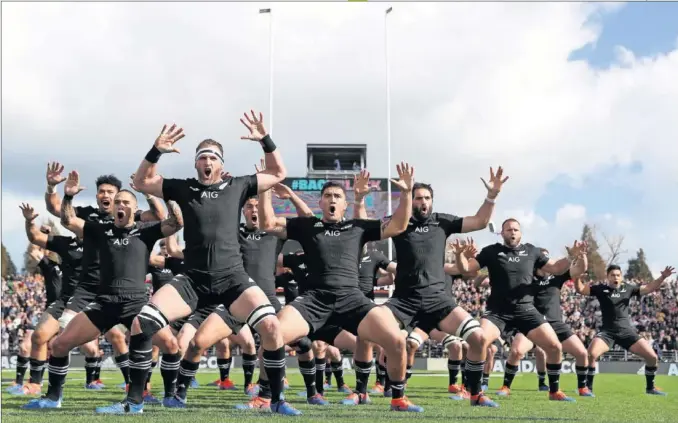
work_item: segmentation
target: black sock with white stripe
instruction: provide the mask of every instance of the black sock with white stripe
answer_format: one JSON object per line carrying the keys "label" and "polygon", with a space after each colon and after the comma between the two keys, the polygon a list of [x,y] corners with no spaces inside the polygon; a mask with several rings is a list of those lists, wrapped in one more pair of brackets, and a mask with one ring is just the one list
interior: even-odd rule
{"label": "black sock with white stripe", "polygon": [[505,368],[505,373],[504,378],[503,385],[510,389],[514,378],[517,373],[519,366],[510,364],[507,361]]}
{"label": "black sock with white stripe", "polygon": [[163,354],[160,366],[160,370],[164,386],[164,397],[173,397],[176,393],[176,385],[180,366],[181,356],[180,352],[175,354]]}
{"label": "black sock with white stripe", "polygon": [[655,366],[651,367],[646,365],[645,369],[646,383],[646,391],[650,391],[655,389],[655,384],[654,384],[657,367]]}
{"label": "black sock with white stripe", "polygon": [[576,370],[578,389],[582,389],[586,387],[587,373],[588,370],[586,366],[576,366],[575,368]]}
{"label": "black sock with white stripe", "polygon": [[17,357],[16,368],[16,372],[15,383],[18,385],[23,385],[24,381],[25,374],[29,366],[29,357],[19,355]]}
{"label": "black sock with white stripe", "polygon": [[546,372],[537,371],[538,377],[538,385],[539,387],[544,386],[546,386],[545,379],[546,381]]}
{"label": "black sock with white stripe", "polygon": [[69,354],[64,357],[59,357],[51,356],[48,361],[48,390],[46,396],[49,399],[53,401],[57,401],[62,397],[63,387],[68,372],[69,362]]}
{"label": "black sock with white stripe", "polygon": [[376,373],[377,383],[383,386],[385,385],[385,383],[386,367],[381,364],[382,363],[377,363],[376,368]]}
{"label": "black sock with white stripe", "polygon": [[405,382],[404,380],[402,381],[391,381],[392,399],[399,399],[404,397],[405,386]]}
{"label": "black sock with white stripe", "polygon": [[265,399],[271,399],[271,391],[270,384],[268,380],[261,379],[260,378],[259,383],[260,388],[258,397]]}
{"label": "black sock with white stripe", "polygon": [[42,384],[45,366],[46,366],[46,361],[42,360],[39,360],[31,358],[30,361],[30,377],[29,382],[35,384]]}
{"label": "black sock with white stripe", "polygon": [[331,385],[332,370],[331,363],[329,360],[326,360],[326,366],[324,372],[325,379],[325,383],[328,385]]}
{"label": "black sock with white stripe", "polygon": [[94,377],[96,371],[97,365],[96,360],[98,359],[95,357],[85,357],[86,382],[86,386],[90,384],[95,380]]}
{"label": "black sock with white stripe", "polygon": [[128,352],[115,357],[115,361],[116,365],[120,370],[123,376],[125,384],[129,384],[129,370],[130,362]]}
{"label": "black sock with white stripe", "polygon": [[322,395],[324,394],[324,387],[323,382],[324,372],[326,368],[326,358],[317,358],[316,356],[315,360],[316,382],[316,391]]}
{"label": "black sock with white stripe", "polygon": [[307,398],[311,398],[317,394],[316,385],[316,370],[314,361],[309,360],[307,361],[303,361],[300,359],[298,363],[300,372],[301,373],[306,387],[307,393]]}
{"label": "black sock with white stripe", "polygon": [[244,375],[244,382],[245,390],[252,383],[254,372],[256,366],[257,356],[256,354],[248,354],[242,353],[242,364]]}
{"label": "black sock with white stripe", "polygon": [[217,358],[217,365],[219,369],[220,375],[220,381],[224,381],[229,378],[232,361],[232,357],[230,357],[225,359],[221,358]]}
{"label": "black sock with white stripe", "polygon": [[344,372],[342,360],[337,362],[331,362],[331,372],[334,376],[338,387],[341,387],[345,385],[344,376]]}
{"label": "black sock with white stripe", "polygon": [[101,367],[103,359],[103,357],[96,357],[95,360],[95,366],[93,374],[93,380],[96,381],[100,380]]}
{"label": "black sock with white stripe", "polygon": [[478,361],[478,362],[466,359],[466,387],[469,392],[472,396],[478,395],[481,391],[481,382],[485,361]]}
{"label": "black sock with white stripe", "polygon": [[593,388],[593,385],[594,377],[596,373],[596,370],[595,363],[593,367],[589,366],[587,374],[587,386],[592,392]]}
{"label": "black sock with white stripe", "polygon": [[461,365],[461,361],[459,360],[452,360],[448,359],[449,384],[450,385],[456,385]]}
{"label": "black sock with white stripe", "polygon": [[489,382],[490,374],[487,373],[483,373],[482,378],[481,388],[483,386],[488,386],[489,384]]}
{"label": "black sock with white stripe", "polygon": [[559,381],[562,363],[553,364],[547,363],[546,365],[547,369],[547,373],[549,382],[549,390],[551,394],[555,393],[559,391]]}
{"label": "black sock with white stripe", "polygon": [[199,367],[199,362],[197,363],[192,362],[182,358],[180,365],[179,374],[177,381],[177,388],[176,395],[181,399],[185,400],[187,395],[187,391],[191,384],[191,383],[195,376]]}
{"label": "black sock with white stripe", "polygon": [[411,365],[407,365],[406,368],[406,381],[407,381],[411,378],[412,374],[412,367]]}
{"label": "black sock with white stripe", "polygon": [[283,390],[283,379],[285,376],[285,353],[284,346],[274,351],[263,350],[263,363],[266,374],[267,374],[271,389],[271,399],[272,403],[276,403],[280,401],[280,395]]}
{"label": "black sock with white stripe", "polygon": [[128,381],[129,387],[127,397],[127,401],[134,404],[143,404],[143,393],[145,389],[149,371],[151,367],[152,359],[152,351],[153,347],[151,338],[142,333],[130,336],[130,343],[129,348],[130,352],[128,362]]}
{"label": "black sock with white stripe", "polygon": [[356,387],[355,392],[361,394],[366,394],[369,378],[371,371],[373,363],[372,361],[368,362],[359,361],[355,361],[356,383]]}

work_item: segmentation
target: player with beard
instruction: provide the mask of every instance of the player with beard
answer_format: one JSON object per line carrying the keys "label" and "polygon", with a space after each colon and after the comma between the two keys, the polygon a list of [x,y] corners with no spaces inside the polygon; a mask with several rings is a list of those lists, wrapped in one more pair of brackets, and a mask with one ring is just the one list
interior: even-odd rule
{"label": "player with beard", "polygon": [[607,267],[607,283],[595,285],[586,284],[579,278],[575,279],[575,290],[582,295],[592,296],[598,299],[602,316],[602,327],[590,344],[588,349],[589,359],[589,366],[587,378],[587,387],[592,391],[595,372],[595,364],[598,358],[616,344],[629,351],[645,359],[646,394],[663,396],[667,395],[655,386],[654,381],[658,363],[658,357],[647,340],[639,336],[630,319],[628,312],[631,298],[645,295],[658,291],[666,279],[675,273],[675,268],[668,266],[661,272],[659,278],[645,285],[640,285],[623,280],[621,268],[615,264]]}
{"label": "player with beard", "polygon": [[457,336],[470,344],[466,364],[467,379],[471,397],[471,406],[498,406],[480,391],[482,373],[486,356],[485,337],[479,324],[463,308],[458,307],[453,296],[445,293],[444,286],[445,279],[444,266],[446,239],[454,233],[467,233],[485,228],[490,220],[496,198],[508,177],[502,179],[503,170],[500,166],[496,174],[490,168],[490,181],[486,182],[481,178],[487,190],[487,196],[476,215],[463,218],[447,214],[432,212],[433,190],[429,184],[416,183],[412,191],[412,217],[405,232],[393,238],[398,258],[398,270],[395,281],[395,289],[392,296],[385,304],[401,323],[401,327],[408,327],[413,322],[417,322],[417,326],[427,333],[436,328],[444,332]]}
{"label": "player with beard", "polygon": [[[245,223],[240,225],[239,240],[243,263],[246,272],[257,283],[277,312],[281,308],[275,292],[275,269],[278,255],[282,249],[283,241],[275,235],[260,230],[258,216],[257,197],[247,199],[242,209]],[[230,314],[225,308],[220,306],[207,316],[190,342],[189,348],[184,359],[198,364],[200,358],[207,349],[217,343],[229,347],[229,338],[237,344],[249,346],[249,350],[243,347],[243,363],[245,378],[245,394],[254,395],[252,379],[257,358],[254,341],[250,330]],[[312,211],[297,197],[290,195],[300,215],[312,215]],[[216,360],[223,378],[223,366],[230,365],[230,359],[224,364],[222,355]],[[185,403],[187,389],[180,389],[177,394],[180,401]],[[279,183],[274,189],[282,195],[287,194],[286,188]],[[270,386],[266,383],[260,392],[261,396],[268,394],[270,399]],[[261,168],[256,167],[257,173],[261,173],[265,165],[262,159]],[[224,377],[219,383],[220,388],[226,386]],[[224,351],[226,347],[216,349]],[[182,374],[187,372],[182,368]]]}
{"label": "player with beard", "polygon": [[[72,205],[73,197],[81,191],[78,172],[73,171],[69,175],[64,191],[64,197],[61,205],[62,225],[83,239],[99,257],[101,269],[101,281],[95,301],[87,305],[83,312],[77,314],[63,332],[53,341],[49,363],[49,387],[46,396],[28,403],[25,409],[48,409],[61,407],[63,387],[68,368],[70,349],[90,341],[119,323],[130,329],[133,320],[147,300],[145,280],[150,252],[158,239],[172,235],[182,227],[181,218],[176,204],[170,204],[169,218],[158,223],[135,223],[135,213],[137,209],[137,201],[133,192],[121,189],[114,197],[114,221],[92,222],[78,218]],[[96,409],[101,413],[120,412],[113,407]]]}
{"label": "player with beard", "polygon": [[[113,199],[122,187],[122,182],[113,175],[101,175],[95,182],[97,189],[96,197],[97,207],[88,206],[84,207],[73,207],[78,218],[93,222],[112,221]],[[99,269],[98,256],[92,252],[88,245],[84,245],[83,270],[81,280],[73,294],[73,298],[68,302],[67,307],[77,313],[94,300],[99,282]],[[64,167],[59,162],[48,163],[46,176],[47,182],[47,190],[45,195],[46,209],[54,216],[61,217],[61,200],[56,193],[56,187],[66,179],[62,174]],[[115,361],[121,372],[125,382],[118,386],[124,389],[129,380],[129,358],[125,335],[122,331],[123,327],[118,326],[108,331],[105,335],[106,340],[112,345],[115,352]],[[151,210],[139,211],[135,214],[135,220],[147,222],[161,220],[162,206],[156,197],[145,196]],[[101,389],[105,387],[97,377],[93,384],[87,385],[88,389]],[[94,358],[96,367],[101,365],[101,357]],[[63,317],[67,318],[75,314],[66,313]],[[69,322],[65,321],[64,326]]]}
{"label": "player with beard", "polygon": [[[6,391],[13,395],[40,395],[45,363],[48,354],[47,341],[42,342],[46,332],[50,332],[49,327],[51,322],[56,328],[47,340],[58,332],[58,323],[49,312],[59,300],[62,290],[65,296],[72,292],[73,284],[69,285],[72,275],[68,251],[74,248],[62,248],[68,245],[62,238],[70,240],[72,238],[67,237],[51,236],[51,228],[43,224],[39,229],[33,222],[38,215],[30,205],[24,204],[19,206],[25,219],[26,234],[32,247],[29,253],[30,257],[37,262],[43,276],[47,294],[46,311],[42,313],[37,327],[25,330],[17,361],[17,376],[14,384]],[[28,383],[23,383],[24,373],[30,361],[30,378]],[[61,267],[54,259],[54,254],[65,255]],[[20,366],[23,362],[26,366]],[[62,284],[65,279],[66,285]]]}
{"label": "player with beard", "polygon": [[[552,327],[562,345],[563,351],[575,357],[576,361],[576,370],[579,396],[594,396],[586,386],[587,363],[587,351],[580,339],[563,320],[561,302],[561,288],[568,281],[579,278],[587,269],[586,249],[581,249],[579,255],[568,271],[561,275],[550,275],[541,270],[535,270],[532,285],[534,301],[534,305]],[[497,394],[501,396],[509,396],[512,381],[519,368],[520,361],[526,353],[533,348],[533,343],[522,334],[518,332],[511,342],[511,349],[506,364],[505,374],[503,386]],[[548,251],[543,248],[542,253],[548,255]]]}
{"label": "player with beard", "polygon": [[[405,193],[393,217],[384,221],[355,219],[343,220],[347,205],[346,194],[340,184],[327,182],[321,191],[320,207],[323,212],[322,220],[316,217],[287,219],[275,216],[270,201],[260,203],[261,226],[267,231],[280,231],[284,238],[297,240],[303,247],[309,272],[309,289],[278,313],[285,341],[292,342],[310,334],[311,339],[323,341],[337,345],[322,332],[324,327],[337,326],[365,340],[380,344],[389,355],[388,370],[394,386],[391,410],[422,412],[423,408],[413,405],[404,395],[405,371],[405,343],[394,317],[387,308],[377,306],[360,292],[358,266],[363,245],[367,242],[392,237],[406,230],[411,214],[411,193],[414,171],[408,164],[402,163],[396,167],[401,180],[393,182]],[[370,371],[372,357],[367,357],[359,344],[355,357],[356,371]],[[362,402],[368,401],[366,387],[357,386]],[[358,361],[363,357],[370,361]]]}
{"label": "player with beard", "polygon": [[[260,334],[264,350],[264,366],[270,377],[273,403],[271,410],[283,414],[296,414],[296,410],[280,399],[285,367],[285,353],[280,326],[273,307],[263,292],[244,270],[238,239],[240,212],[246,200],[259,192],[266,191],[284,179],[286,172],[279,153],[263,125],[263,114],[256,115],[252,110],[251,116],[245,115],[241,122],[249,131],[249,135],[241,138],[259,142],[265,152],[266,170],[256,175],[222,179],[223,161],[223,148],[220,143],[210,139],[200,142],[197,147],[194,161],[198,179],[165,179],[157,173],[157,163],[162,154],[178,152],[174,144],[184,136],[182,128],[165,126],[136,173],[134,184],[143,192],[177,202],[181,208],[185,222],[186,247],[184,251],[187,270],[157,292],[135,321],[129,348],[133,352],[132,364],[142,364],[149,360],[151,336],[173,321],[188,315],[200,307],[223,304],[235,318],[246,323]],[[141,372],[140,379],[132,380],[126,402],[134,410],[143,408],[141,395],[146,376],[145,372]],[[193,372],[197,371],[197,364],[182,360],[182,367]]]}
{"label": "player with beard", "polygon": [[[463,250],[476,247],[471,244],[462,247],[458,240],[454,245],[457,265],[462,272],[475,272],[487,266],[491,287],[491,292],[487,302],[487,307],[480,324],[485,335],[484,351],[498,338],[507,325],[513,326],[546,352],[547,356],[547,367],[550,389],[549,399],[559,401],[575,401],[559,390],[559,379],[562,361],[562,347],[556,334],[545,318],[533,305],[532,290],[532,281],[534,270],[538,269],[551,274],[562,274],[572,265],[568,256],[558,261],[551,260],[543,251],[531,244],[522,244],[520,225],[516,219],[508,219],[502,223],[503,244],[497,243],[483,248],[475,258],[467,259]],[[569,254],[574,257],[578,256],[581,249],[585,248],[585,243],[575,242],[574,246],[569,250]]]}

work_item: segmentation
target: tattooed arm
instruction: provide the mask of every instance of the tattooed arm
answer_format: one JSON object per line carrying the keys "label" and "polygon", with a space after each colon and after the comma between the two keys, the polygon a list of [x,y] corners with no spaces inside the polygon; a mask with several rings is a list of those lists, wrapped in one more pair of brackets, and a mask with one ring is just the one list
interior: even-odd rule
{"label": "tattooed arm", "polygon": [[183,228],[183,216],[181,212],[180,208],[176,202],[172,201],[167,201],[168,211],[168,217],[161,222],[161,229],[163,236],[168,237],[174,234]]}

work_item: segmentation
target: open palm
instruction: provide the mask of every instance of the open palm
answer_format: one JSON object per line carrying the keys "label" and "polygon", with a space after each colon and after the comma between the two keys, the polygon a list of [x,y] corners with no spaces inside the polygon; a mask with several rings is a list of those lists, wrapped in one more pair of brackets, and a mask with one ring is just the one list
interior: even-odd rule
{"label": "open palm", "polygon": [[414,167],[404,162],[402,162],[396,166],[399,177],[398,180],[391,179],[391,182],[399,188],[403,192],[411,192],[414,184]]}

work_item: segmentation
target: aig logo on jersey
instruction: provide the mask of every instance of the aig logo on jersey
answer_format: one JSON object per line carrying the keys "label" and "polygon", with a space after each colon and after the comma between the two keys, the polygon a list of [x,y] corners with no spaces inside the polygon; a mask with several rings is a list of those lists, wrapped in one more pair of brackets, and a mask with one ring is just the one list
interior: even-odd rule
{"label": "aig logo on jersey", "polygon": [[125,246],[129,245],[129,238],[124,238],[120,239],[114,239],[113,242],[114,245],[120,245]]}
{"label": "aig logo on jersey", "polygon": [[218,198],[218,193],[214,191],[203,191],[201,194],[201,198],[205,198],[214,199]]}
{"label": "aig logo on jersey", "polygon": [[337,230],[326,230],[324,234],[325,236],[329,236],[336,237],[340,236],[341,231]]}
{"label": "aig logo on jersey", "polygon": [[422,233],[427,233],[429,232],[429,228],[430,227],[426,226],[415,227],[415,232]]}
{"label": "aig logo on jersey", "polygon": [[614,292],[609,296],[615,298],[620,298],[621,296],[622,295],[618,292]]}
{"label": "aig logo on jersey", "polygon": [[519,263],[520,261],[520,257],[515,257],[509,256],[508,258],[507,256],[508,262],[515,263]]}
{"label": "aig logo on jersey", "polygon": [[248,234],[246,238],[247,240],[251,240],[260,241],[261,239],[261,235],[259,234]]}

